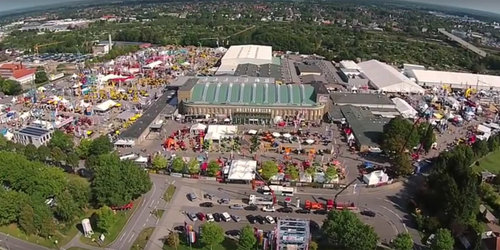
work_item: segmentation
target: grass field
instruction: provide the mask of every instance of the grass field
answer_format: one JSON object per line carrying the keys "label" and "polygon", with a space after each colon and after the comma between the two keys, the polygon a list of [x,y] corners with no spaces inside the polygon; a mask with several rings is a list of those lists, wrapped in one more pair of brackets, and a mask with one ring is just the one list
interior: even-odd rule
{"label": "grass field", "polygon": [[[135,211],[141,202],[143,198],[140,198],[133,202],[134,204],[133,208],[129,210],[125,211],[116,211],[116,217],[117,215],[116,221],[108,234],[105,234],[105,239],[102,243],[98,244],[98,243],[92,240],[92,238],[87,238],[82,235],[80,239],[82,243],[84,243],[90,246],[103,247],[107,246],[113,242],[117,237],[120,233],[130,217]],[[101,233],[96,230],[94,232],[93,238],[97,240]]]}
{"label": "grass field", "polygon": [[498,150],[491,153],[479,160],[479,165],[474,166],[474,169],[479,170],[477,171],[487,170],[491,172],[492,173],[499,174],[500,172],[500,150]]}
{"label": "grass field", "polygon": [[166,202],[168,202],[172,199],[176,189],[176,186],[175,186],[171,184],[170,184],[166,191],[165,192],[163,197]]}
{"label": "grass field", "polygon": [[[237,242],[229,238],[225,238],[225,239],[221,244],[215,245],[212,248],[212,249],[208,246],[204,246],[197,240],[197,242],[190,247],[185,235],[183,233],[179,233],[180,244],[177,250],[189,250],[193,249],[198,250],[228,250],[237,249]],[[176,250],[175,248],[171,247],[166,244],[164,244],[163,250]]]}
{"label": "grass field", "polygon": [[131,250],[140,250],[145,249],[145,247],[154,230],[154,228],[152,227],[147,228],[143,229],[134,242],[131,248]]}

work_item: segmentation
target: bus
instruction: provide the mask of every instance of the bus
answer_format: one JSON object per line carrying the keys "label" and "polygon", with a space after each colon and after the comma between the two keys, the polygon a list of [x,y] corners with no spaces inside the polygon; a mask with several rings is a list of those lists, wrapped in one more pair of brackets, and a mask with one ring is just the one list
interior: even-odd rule
{"label": "bus", "polygon": [[267,195],[271,195],[271,190],[270,192],[269,188],[273,191],[275,195],[288,196],[293,196],[295,192],[295,188],[293,187],[286,187],[278,185],[271,185],[268,187],[269,186],[265,186],[261,187],[261,190],[262,194]]}

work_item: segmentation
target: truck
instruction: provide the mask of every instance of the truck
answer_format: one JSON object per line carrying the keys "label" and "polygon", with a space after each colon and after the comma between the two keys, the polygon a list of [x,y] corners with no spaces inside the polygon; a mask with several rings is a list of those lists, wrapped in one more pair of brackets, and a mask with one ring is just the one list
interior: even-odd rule
{"label": "truck", "polygon": [[323,210],[324,208],[324,204],[320,202],[314,202],[307,200],[305,202],[305,209],[310,210]]}
{"label": "truck", "polygon": [[271,206],[274,204],[273,199],[272,197],[261,197],[254,195],[250,195],[249,198],[249,205],[260,205]]}
{"label": "truck", "polygon": [[356,210],[357,208],[353,202],[350,203],[346,202],[336,202],[334,205],[335,209],[340,210],[345,210],[343,209],[350,210]]}

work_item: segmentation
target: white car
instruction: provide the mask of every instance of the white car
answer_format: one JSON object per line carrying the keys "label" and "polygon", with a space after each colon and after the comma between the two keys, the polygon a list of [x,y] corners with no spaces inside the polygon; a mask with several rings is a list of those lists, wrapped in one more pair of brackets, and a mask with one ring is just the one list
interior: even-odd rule
{"label": "white car", "polygon": [[265,217],[266,221],[271,224],[275,224],[275,222],[274,218],[268,215],[268,216]]}
{"label": "white car", "polygon": [[262,211],[267,212],[274,212],[277,210],[273,207],[275,206],[266,206],[262,208]]}
{"label": "white car", "polygon": [[214,218],[212,214],[211,213],[207,213],[206,216],[206,220],[209,222],[214,222]]}

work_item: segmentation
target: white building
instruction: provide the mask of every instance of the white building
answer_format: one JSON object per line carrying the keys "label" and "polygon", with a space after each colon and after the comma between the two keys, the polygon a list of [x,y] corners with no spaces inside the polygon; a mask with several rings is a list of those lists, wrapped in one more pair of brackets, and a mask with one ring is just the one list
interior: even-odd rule
{"label": "white building", "polygon": [[216,74],[220,75],[223,74],[234,74],[236,69],[239,64],[253,64],[257,65],[268,64],[273,64],[272,53],[272,46],[252,45],[238,45],[236,46],[231,46],[224,55],[221,60],[221,64]]}
{"label": "white building", "polygon": [[37,147],[41,146],[42,145],[46,145],[50,140],[52,138],[53,130],[48,130],[43,128],[35,127],[28,126],[28,127],[23,128],[20,130],[14,132],[14,142],[19,143],[25,145],[32,144]]}
{"label": "white building", "polygon": [[249,182],[255,178],[255,174],[257,166],[257,162],[253,160],[233,160],[230,165],[229,170],[225,178],[229,181],[242,181]]}
{"label": "white building", "polygon": [[397,111],[398,110],[402,117],[407,118],[415,118],[418,114],[418,112],[409,104],[404,100],[400,98],[396,97],[397,98],[393,98],[392,100],[396,106]]}
{"label": "white building", "polygon": [[456,89],[466,89],[470,87],[480,89],[490,90],[488,89],[500,90],[500,76],[477,74],[469,73],[449,72],[445,71],[423,70],[413,70],[412,72],[416,80],[416,82],[422,86],[429,87],[435,87],[440,88],[446,86]]}
{"label": "white building", "polygon": [[424,93],[424,89],[414,82],[405,76],[396,69],[388,65],[377,60],[372,60],[363,62],[357,64],[361,69],[363,77],[369,80],[369,84],[376,89],[382,91],[389,93]]}

